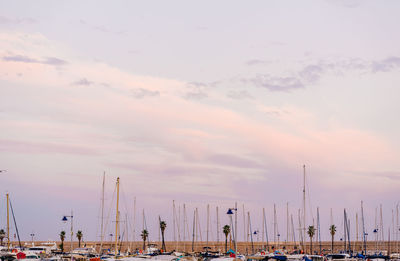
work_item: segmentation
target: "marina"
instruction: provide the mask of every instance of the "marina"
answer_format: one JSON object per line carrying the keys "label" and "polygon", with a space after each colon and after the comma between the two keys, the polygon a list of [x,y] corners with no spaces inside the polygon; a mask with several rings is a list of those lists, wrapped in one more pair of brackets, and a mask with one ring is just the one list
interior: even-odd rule
{"label": "marina", "polygon": [[0,0],[0,261],[333,261],[400,261],[400,0],[61,0]]}

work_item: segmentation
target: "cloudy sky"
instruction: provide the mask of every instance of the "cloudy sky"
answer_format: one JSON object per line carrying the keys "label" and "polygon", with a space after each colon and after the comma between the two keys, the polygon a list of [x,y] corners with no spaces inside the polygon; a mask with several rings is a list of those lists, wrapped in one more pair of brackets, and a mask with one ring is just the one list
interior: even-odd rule
{"label": "cloudy sky", "polygon": [[196,206],[205,221],[206,205],[211,204],[213,225],[215,230],[215,207],[220,206],[221,223],[229,222],[224,212],[236,202],[251,212],[253,227],[261,229],[261,208],[266,207],[268,224],[272,224],[272,205],[277,203],[279,230],[284,234],[286,224],[285,207],[287,201],[296,221],[297,209],[301,207],[302,165],[307,165],[308,201],[308,225],[316,215],[316,207],[320,207],[323,238],[328,238],[331,207],[336,225],[341,227],[343,208],[347,208],[352,222],[360,211],[360,201],[365,200],[367,231],[373,228],[375,208],[382,202],[386,231],[391,226],[392,212],[399,200],[400,159],[400,36],[398,32],[400,1],[273,1],[0,1],[0,168],[8,171],[0,174],[0,228],[5,226],[5,192],[10,193],[22,239],[27,239],[32,231],[40,239],[57,239],[59,231],[70,227],[59,220],[73,208],[75,226],[83,230],[87,240],[97,239],[102,175],[106,171],[106,206],[111,207],[116,176],[121,178],[124,213],[129,212],[129,220],[133,219],[133,197],[137,198],[137,230],[141,229],[141,212],[144,207],[152,238],[156,239],[156,224],[159,213],[169,224],[168,236],[172,237],[172,200],[176,200],[177,209],[185,203],[190,221]]}

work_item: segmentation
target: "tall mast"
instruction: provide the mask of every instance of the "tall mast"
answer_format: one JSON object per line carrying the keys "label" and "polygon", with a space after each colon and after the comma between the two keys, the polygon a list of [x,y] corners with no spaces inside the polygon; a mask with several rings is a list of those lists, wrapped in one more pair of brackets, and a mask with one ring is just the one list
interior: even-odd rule
{"label": "tall mast", "polygon": [[298,210],[298,215],[299,231],[299,240],[302,248],[305,253],[305,250],[304,239],[302,231],[301,217],[300,213],[301,215],[300,211],[301,212],[299,208]]}
{"label": "tall mast", "polygon": [[237,227],[237,202],[235,202],[235,226],[234,237],[235,241],[234,239],[235,244],[234,242],[235,251],[235,255],[237,255],[237,233],[238,235],[237,230],[238,232]]}
{"label": "tall mast", "polygon": [[359,240],[359,232],[358,217],[358,212],[356,212],[356,239],[354,245],[354,251],[357,251],[357,243]]}
{"label": "tall mast", "polygon": [[251,225],[250,212],[248,212],[248,225],[251,243],[252,250],[252,254],[254,254],[254,249],[253,236],[252,229]]}
{"label": "tall mast", "polygon": [[[132,235],[133,233],[132,237],[134,243],[136,240],[136,228],[135,230],[136,224],[136,197],[134,197],[133,215],[133,222],[132,227],[133,225],[133,232]],[[133,244],[133,248],[134,250],[134,246]]]}
{"label": "tall mast", "polygon": [[292,239],[294,246],[297,246],[295,234],[295,229],[293,219],[293,215],[291,214],[290,216],[291,220],[291,224],[292,228],[291,227],[292,231]]}
{"label": "tall mast", "polygon": [[306,228],[306,187],[306,168],[304,164],[303,167],[303,235],[304,239],[303,239],[305,242]]}
{"label": "tall mast", "polygon": [[183,249],[184,253],[186,251],[185,247],[186,239],[186,221],[187,223],[186,216],[186,207],[184,203],[183,206]]}
{"label": "tall mast", "polygon": [[319,207],[317,207],[317,233],[319,234],[317,234],[319,245],[319,251],[320,249],[319,254],[323,253],[322,252],[322,245],[321,240],[320,225],[319,209]]}
{"label": "tall mast", "polygon": [[289,230],[289,202],[287,202],[286,207],[287,220],[285,221],[287,221],[286,228],[286,242],[288,245],[289,241],[289,233],[290,235]]}
{"label": "tall mast", "polygon": [[344,252],[347,253],[347,248],[346,250],[347,244],[346,246],[347,232],[347,222],[346,213],[346,209],[344,209],[344,217],[343,215],[344,221],[344,235],[343,239],[344,247]]}
{"label": "tall mast", "polygon": [[[127,244],[128,245],[129,240],[128,225],[128,215],[129,214],[125,213],[125,228],[126,238],[125,236]],[[130,251],[130,244],[129,246],[129,253]],[[121,246],[122,248],[122,244],[121,242]]]}
{"label": "tall mast", "polygon": [[383,221],[382,208],[382,204],[380,204],[380,226],[381,234],[380,232],[381,239],[380,237],[381,244],[380,242],[380,247],[382,247],[381,243],[382,244],[383,244],[384,238]]}
{"label": "tall mast", "polygon": [[397,204],[396,207],[396,252],[399,253],[399,229],[400,231],[399,224],[399,204]]}
{"label": "tall mast", "polygon": [[263,221],[265,229],[266,243],[267,251],[269,251],[269,245],[268,230],[266,221],[265,208],[263,208],[263,215],[264,219]]}
{"label": "tall mast", "polygon": [[219,233],[220,229],[219,216],[219,209],[217,205],[216,210],[217,226],[217,246],[219,243]]}
{"label": "tall mast", "polygon": [[274,237],[274,244],[276,249],[277,247],[277,242],[276,238],[277,234],[277,224],[276,226],[277,221],[276,218],[277,220],[276,211],[276,206],[274,203],[274,235],[273,239]]}
{"label": "tall mast", "polygon": [[176,231],[175,216],[176,216],[175,209],[175,200],[173,200],[173,239],[175,242],[176,244]]}
{"label": "tall mast", "polygon": [[362,223],[363,239],[363,254],[366,255],[366,250],[367,252],[366,245],[366,238],[365,225],[364,218],[363,205],[363,201],[361,201],[361,213]]}
{"label": "tall mast", "polygon": [[115,236],[115,256],[117,259],[118,249],[118,235],[119,215],[119,178],[118,176],[116,185],[117,187],[117,193],[116,210],[116,219]]}
{"label": "tall mast", "polygon": [[181,239],[180,229],[181,219],[181,213],[180,204],[178,207],[178,215],[175,217],[177,218],[176,222],[177,226],[178,238],[176,250],[178,250],[178,246],[180,245]]}
{"label": "tall mast", "polygon": [[[195,209],[195,213],[196,219],[195,217],[196,225],[196,242],[198,242],[199,237],[199,233],[201,233],[199,222],[198,209],[198,208]],[[200,241],[202,241],[202,239],[200,236]]]}
{"label": "tall mast", "polygon": [[9,215],[9,193],[6,193],[6,197],[7,211],[7,248],[9,251],[10,245],[10,232]]}
{"label": "tall mast", "polygon": [[[265,241],[264,240],[265,227],[264,223],[265,217],[265,209],[263,208],[262,223],[262,243],[263,245]],[[265,247],[265,245],[262,246]]]}
{"label": "tall mast", "polygon": [[[248,244],[248,237],[246,235],[246,226],[245,207],[243,203],[242,207],[243,215],[243,242],[247,242]],[[236,234],[236,231],[235,232]]]}
{"label": "tall mast", "polygon": [[[207,224],[206,239],[206,247],[208,247],[209,240],[209,229],[210,217],[209,208],[209,204],[207,204]],[[208,252],[208,248],[207,248],[206,252]]]}
{"label": "tall mast", "polygon": [[103,174],[102,190],[101,207],[101,236],[100,250],[100,254],[102,253],[102,249],[104,237],[104,205],[105,181],[105,171]]}
{"label": "tall mast", "polygon": [[246,233],[247,237],[246,252],[247,255],[248,253],[248,245],[251,231],[250,233],[250,224],[249,211],[247,214],[247,228],[246,226],[247,230]]}
{"label": "tall mast", "polygon": [[377,206],[375,209],[375,225],[374,229],[375,239],[375,250],[377,253],[378,249],[378,231],[377,216]]}
{"label": "tall mast", "polygon": [[194,243],[195,239],[196,223],[196,210],[194,210],[193,219],[193,227],[192,242],[192,252],[194,252]]}
{"label": "tall mast", "polygon": [[392,209],[392,236],[394,240],[395,238],[395,229],[394,214],[394,209]]}

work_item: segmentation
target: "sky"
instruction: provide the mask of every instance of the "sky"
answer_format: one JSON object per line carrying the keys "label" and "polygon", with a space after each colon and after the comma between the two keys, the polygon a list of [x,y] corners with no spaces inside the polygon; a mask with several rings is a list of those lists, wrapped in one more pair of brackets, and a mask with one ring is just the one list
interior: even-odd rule
{"label": "sky", "polygon": [[[347,208],[354,230],[356,213],[360,216],[360,201],[364,201],[366,230],[372,234],[376,209],[382,203],[385,234],[392,228],[392,211],[399,202],[398,191],[400,183],[400,123],[398,115],[400,111],[400,36],[398,32],[400,1],[327,0],[323,1],[66,1],[0,1],[0,169],[8,170],[0,174],[0,228],[6,227],[5,193],[9,192],[22,240],[29,240],[31,232],[40,240],[57,240],[60,231],[69,229],[70,223],[63,224],[60,219],[74,210],[74,230],[82,229],[85,241],[99,239],[102,174],[106,173],[105,199],[107,222],[112,225],[115,201],[114,189],[117,176],[121,178],[121,215],[127,219],[132,236],[142,229],[142,214],[144,210],[151,240],[157,239],[158,216],[167,221],[167,240],[173,240],[173,199],[178,213],[186,207],[188,220],[192,220],[194,208],[198,208],[204,237],[206,226],[206,206],[210,204],[213,234],[216,239],[216,206],[220,212],[220,226],[229,222],[226,210],[238,202],[239,239],[243,237],[243,205],[251,214],[253,231],[262,227],[262,208],[266,209],[270,238],[272,238],[273,204],[277,205],[278,225],[283,240],[286,234],[286,203],[296,223],[298,210],[302,205],[303,163],[307,167],[307,226],[316,222],[316,208],[320,209],[321,236],[328,240],[332,209],[333,222],[340,228],[343,224],[343,209]],[[105,233],[113,233],[110,225]],[[135,196],[136,212],[133,206]]]}

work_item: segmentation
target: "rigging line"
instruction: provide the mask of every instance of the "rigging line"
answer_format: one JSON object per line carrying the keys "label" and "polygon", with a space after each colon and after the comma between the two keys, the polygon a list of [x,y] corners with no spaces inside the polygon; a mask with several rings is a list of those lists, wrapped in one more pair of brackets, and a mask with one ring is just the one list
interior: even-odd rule
{"label": "rigging line", "polygon": [[133,229],[133,224],[132,226],[131,222],[128,222],[128,220],[130,221],[132,219],[131,212],[128,206],[126,194],[125,194],[123,185],[121,184],[120,185],[121,202],[125,205],[125,209],[127,217],[128,218],[127,221],[128,229]]}
{"label": "rigging line", "polygon": [[20,238],[18,229],[14,213],[11,201],[11,199],[9,200],[12,214],[14,222],[17,235],[20,248],[22,248]]}
{"label": "rigging line", "polygon": [[[308,203],[310,216],[313,222],[314,218],[313,209],[311,202],[310,188],[309,175],[306,175],[306,185],[308,197]],[[307,174],[311,173],[310,172],[309,168],[308,167]],[[306,211],[308,210],[303,210]],[[312,225],[314,225],[313,223]]]}
{"label": "rigging line", "polygon": [[[101,222],[101,209],[102,207],[100,202],[100,204],[98,210],[98,222],[100,219],[100,224],[97,224],[96,229],[96,238],[98,237],[98,233],[101,228],[99,229]],[[104,199],[102,199],[103,197],[103,193],[101,190],[100,194],[101,198],[100,196],[100,201],[105,200],[105,196]],[[101,233],[103,233],[101,230],[100,235],[101,238]],[[100,183],[103,184],[103,181]],[[103,220],[104,222],[104,218],[103,216]],[[104,238],[103,239],[104,241]]]}
{"label": "rigging line", "polygon": [[106,221],[104,225],[104,231],[107,231],[109,223],[110,223],[110,218],[112,210],[112,207],[114,202],[116,191],[116,187],[115,185],[112,198],[111,203],[106,219]]}

